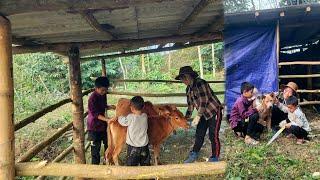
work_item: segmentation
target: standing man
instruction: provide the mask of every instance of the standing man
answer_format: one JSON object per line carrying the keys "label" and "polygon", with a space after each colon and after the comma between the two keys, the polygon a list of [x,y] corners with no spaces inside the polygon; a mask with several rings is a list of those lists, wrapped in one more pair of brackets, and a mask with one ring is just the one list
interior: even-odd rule
{"label": "standing man", "polygon": [[189,66],[180,67],[179,74],[175,79],[180,80],[187,86],[186,91],[187,96],[188,108],[186,114],[186,118],[190,118],[195,107],[198,111],[196,117],[192,120],[192,125],[196,127],[195,142],[192,151],[190,151],[189,157],[183,162],[187,163],[191,163],[197,160],[201,148],[203,144],[207,129],[209,129],[209,138],[211,142],[212,154],[209,158],[208,162],[215,162],[219,161],[220,149],[219,133],[222,115],[222,107],[220,102],[206,81],[200,78],[198,74]]}

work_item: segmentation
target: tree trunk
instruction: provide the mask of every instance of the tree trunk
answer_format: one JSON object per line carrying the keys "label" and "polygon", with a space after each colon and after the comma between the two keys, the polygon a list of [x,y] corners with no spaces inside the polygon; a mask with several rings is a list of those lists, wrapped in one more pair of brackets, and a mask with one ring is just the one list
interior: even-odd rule
{"label": "tree trunk", "polygon": [[14,141],[14,126],[13,122],[14,112],[14,107],[13,94],[14,96],[13,87],[13,77],[12,54],[11,25],[9,20],[4,17],[0,15],[0,71],[1,75],[0,80],[0,179],[5,179],[12,180],[15,178],[14,157],[15,144]]}
{"label": "tree trunk", "polygon": [[172,70],[171,69],[171,52],[169,52],[168,57],[168,71]]}
{"label": "tree trunk", "polygon": [[145,56],[143,53],[141,56],[141,65],[143,76],[144,78],[146,74],[145,60]]}
{"label": "tree trunk", "polygon": [[107,76],[106,67],[106,63],[105,59],[103,59],[101,60],[102,68],[102,76]]}
{"label": "tree trunk", "polygon": [[203,64],[201,55],[201,51],[200,46],[197,46],[198,50],[199,65],[200,69],[200,77],[203,78],[204,77],[203,70]]}
{"label": "tree trunk", "polygon": [[214,44],[212,44],[211,48],[212,46],[212,69],[213,77],[215,77],[216,72],[215,71],[216,67],[215,62],[215,55],[214,48]]}
{"label": "tree trunk", "polygon": [[70,86],[72,105],[72,109],[73,131],[73,139],[74,155],[74,159],[76,163],[80,164],[84,164],[86,163],[84,146],[85,137],[84,139],[84,112],[82,95],[82,91],[81,72],[80,67],[79,48],[74,46],[72,47],[71,47],[68,54],[69,58],[69,70],[70,82]]}
{"label": "tree trunk", "polygon": [[[122,62],[122,60],[123,59],[119,58],[119,62],[123,73],[123,79],[126,79],[126,72],[124,66]],[[127,89],[126,84],[126,82],[124,82],[124,88]]]}

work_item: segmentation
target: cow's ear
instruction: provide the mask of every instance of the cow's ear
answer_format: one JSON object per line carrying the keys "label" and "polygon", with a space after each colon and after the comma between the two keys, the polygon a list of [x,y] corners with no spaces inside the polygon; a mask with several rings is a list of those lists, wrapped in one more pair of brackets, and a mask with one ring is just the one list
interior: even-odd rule
{"label": "cow's ear", "polygon": [[173,110],[178,110],[176,106],[174,105],[169,105],[172,111]]}

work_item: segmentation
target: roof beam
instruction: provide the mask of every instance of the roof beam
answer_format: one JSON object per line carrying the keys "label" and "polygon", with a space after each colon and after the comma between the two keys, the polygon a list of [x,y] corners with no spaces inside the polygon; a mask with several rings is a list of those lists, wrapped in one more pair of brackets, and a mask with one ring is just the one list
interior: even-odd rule
{"label": "roof beam", "polygon": [[101,9],[110,10],[127,8],[130,6],[147,4],[154,3],[159,3],[173,0],[87,0],[83,1],[69,0],[50,0],[45,1],[25,0],[24,1],[18,0],[0,0],[0,12],[7,16],[15,14],[27,13],[41,11],[81,11],[89,9]]}
{"label": "roof beam", "polygon": [[157,48],[146,50],[136,51],[132,52],[128,52],[115,54],[99,56],[89,57],[85,57],[81,58],[82,61],[101,60],[101,58],[107,59],[120,57],[124,57],[136,55],[154,53],[159,52],[176,50],[180,49],[187,48],[200,45],[212,43],[222,40],[220,39],[211,39],[213,40],[202,41],[186,44],[179,45],[175,46],[161,48]]}
{"label": "roof beam", "polygon": [[201,0],[196,6],[193,10],[184,20],[179,26],[177,32],[177,34],[181,34],[183,29],[193,21],[195,20],[198,14],[200,14],[201,11],[211,2],[213,2],[213,0]]}
{"label": "roof beam", "polygon": [[31,39],[23,37],[20,37],[12,36],[12,44],[19,45],[28,45],[26,46],[31,45],[38,45],[42,43],[38,43],[40,42],[32,39]]}
{"label": "roof beam", "polygon": [[222,14],[214,17],[212,22],[206,26],[202,28],[194,34],[202,35],[207,33],[212,32],[222,31],[224,27],[223,26],[224,22],[223,11]]}
{"label": "roof beam", "polygon": [[105,33],[109,38],[110,39],[116,39],[116,37],[110,32],[99,23],[92,13],[88,10],[79,12],[80,14],[88,23],[95,31]]}
{"label": "roof beam", "polygon": [[183,42],[181,43],[202,41],[218,39],[221,40],[222,38],[222,32],[212,33],[205,34],[201,36],[195,35],[180,35],[161,37],[152,38],[138,39],[114,40],[108,41],[91,41],[87,42],[69,43],[56,43],[39,45],[23,46],[12,47],[14,54],[31,53],[40,52],[65,52],[73,45],[78,45],[81,50],[86,49],[97,49],[101,50],[110,48],[110,47],[118,49],[123,49],[127,47],[133,46],[144,47],[149,46],[166,43],[176,43]]}

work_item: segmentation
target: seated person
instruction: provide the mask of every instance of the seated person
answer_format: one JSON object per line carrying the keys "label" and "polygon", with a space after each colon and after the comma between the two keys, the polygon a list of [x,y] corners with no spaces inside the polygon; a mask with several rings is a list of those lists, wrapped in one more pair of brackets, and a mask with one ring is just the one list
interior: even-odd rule
{"label": "seated person", "polygon": [[286,101],[286,106],[282,104],[279,104],[279,108],[283,111],[288,113],[288,121],[282,121],[279,126],[283,126],[287,129],[286,130],[289,135],[292,134],[297,137],[297,144],[302,144],[305,140],[309,140],[307,136],[308,136],[308,132],[311,131],[308,121],[305,115],[302,111],[300,107],[298,105],[298,99],[294,96],[290,96]]}
{"label": "seated person", "polygon": [[252,98],[253,96],[254,86],[247,82],[245,82],[241,84],[241,94],[242,94],[236,101],[232,108],[229,121],[230,121],[231,128],[233,129],[237,136],[241,137],[239,136],[245,137],[245,142],[246,144],[255,145],[259,143],[258,139],[260,138],[260,134],[261,134],[263,130],[263,126],[261,124],[257,123],[259,119],[259,115],[257,109],[253,108],[253,102]]}
{"label": "seated person", "polygon": [[[288,117],[288,116],[287,112],[283,112],[278,106],[273,106],[272,110],[271,125],[273,130],[276,131],[279,129],[279,123],[282,121],[287,119]],[[283,93],[283,97],[279,99],[280,103],[286,106],[287,103],[286,102],[288,98],[292,96],[296,96],[297,98],[297,93],[298,88],[297,84],[293,82],[289,82],[284,88]]]}

